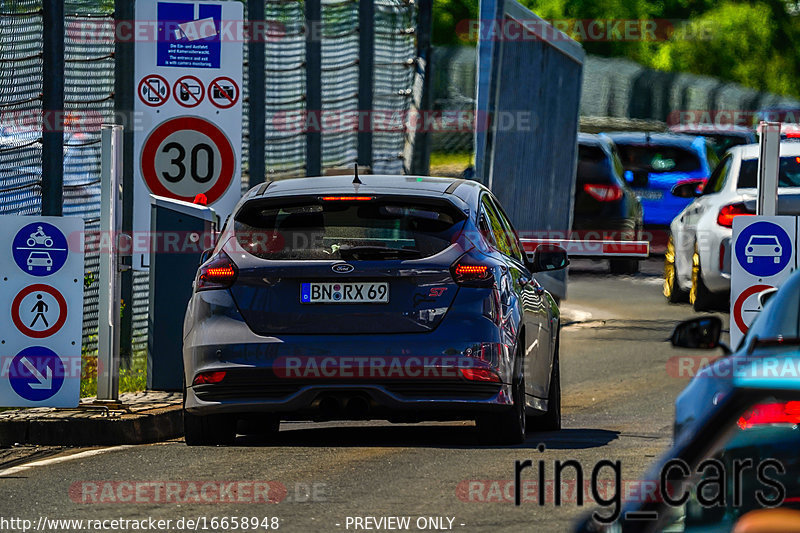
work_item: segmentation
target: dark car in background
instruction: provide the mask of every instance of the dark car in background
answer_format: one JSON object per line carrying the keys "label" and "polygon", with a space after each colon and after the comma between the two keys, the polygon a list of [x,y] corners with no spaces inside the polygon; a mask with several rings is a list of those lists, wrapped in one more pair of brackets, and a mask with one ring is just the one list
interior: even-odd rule
{"label": "dark car in background", "polygon": [[719,162],[712,141],[704,137],[674,134],[661,134],[645,132],[609,133],[608,135],[616,144],[625,173],[624,178],[642,202],[645,226],[653,228],[666,228],[677,214],[681,212],[692,200],[672,194],[673,187],[686,183],[697,183],[697,191],[701,191],[711,173]]}
{"label": "dark car in background", "polygon": [[696,136],[702,136],[710,140],[718,159],[722,159],[727,150],[735,146],[756,143],[757,139],[756,133],[753,129],[742,126],[730,125],[720,125],[686,124],[684,125],[674,125],[670,127],[670,132],[675,133]]}
{"label": "dark car in background", "polygon": [[368,175],[360,182],[349,175],[273,181],[250,189],[233,211],[210,258],[199,268],[184,325],[184,417],[186,442],[190,445],[232,443],[239,421],[258,426],[264,435],[277,432],[281,420],[385,419],[393,421],[472,419],[487,438],[504,443],[522,443],[526,428],[560,429],[559,309],[551,295],[536,281],[535,272],[558,270],[569,264],[564,249],[542,244],[528,257],[501,206],[488,189],[474,181],[428,177]]}
{"label": "dark car in background", "polygon": [[[580,133],[578,137],[578,156],[573,216],[573,230],[578,238],[608,240],[637,240],[640,236],[643,225],[642,205],[623,177],[624,171],[613,142],[608,137],[597,135]],[[623,259],[612,259],[609,264],[612,273],[636,273],[640,264],[637,260]]]}

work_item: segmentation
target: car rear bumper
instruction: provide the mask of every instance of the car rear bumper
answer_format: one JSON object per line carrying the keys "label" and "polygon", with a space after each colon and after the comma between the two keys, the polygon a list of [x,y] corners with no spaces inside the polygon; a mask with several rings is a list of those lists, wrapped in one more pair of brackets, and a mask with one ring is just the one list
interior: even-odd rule
{"label": "car rear bumper", "polygon": [[334,382],[314,383],[306,381],[296,381],[284,383],[266,382],[244,388],[233,388],[221,384],[192,386],[187,389],[186,410],[195,414],[274,414],[284,419],[319,420],[347,419],[430,420],[469,419],[479,412],[508,409],[511,405],[511,388],[503,383],[419,381],[389,381],[380,383]]}
{"label": "car rear bumper", "polygon": [[[472,313],[444,323],[432,332],[419,334],[323,335],[297,335],[263,336],[252,332],[230,302],[230,296],[224,291],[206,291],[194,295],[187,311],[183,352],[187,411],[197,414],[273,412],[300,419],[339,418],[352,398],[360,398],[367,405],[370,417],[391,418],[388,414],[419,415],[421,419],[468,418],[476,410],[508,408],[512,404],[510,384],[513,380],[515,340],[505,338],[501,329],[488,318]],[[225,371],[225,377],[218,383],[194,384],[197,374]],[[463,369],[488,373],[500,382],[481,381],[467,378],[475,373]],[[338,403],[341,409],[337,416],[326,416],[323,401]]]}

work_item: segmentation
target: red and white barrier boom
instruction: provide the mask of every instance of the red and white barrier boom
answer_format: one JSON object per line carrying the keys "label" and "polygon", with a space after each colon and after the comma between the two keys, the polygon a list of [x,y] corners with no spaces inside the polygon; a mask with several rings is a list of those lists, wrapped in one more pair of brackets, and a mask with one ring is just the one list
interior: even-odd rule
{"label": "red and white barrier boom", "polygon": [[579,240],[557,239],[520,239],[526,253],[532,254],[537,247],[542,244],[555,244],[565,249],[569,257],[600,258],[645,258],[649,257],[650,246],[648,241],[624,241],[602,240]]}

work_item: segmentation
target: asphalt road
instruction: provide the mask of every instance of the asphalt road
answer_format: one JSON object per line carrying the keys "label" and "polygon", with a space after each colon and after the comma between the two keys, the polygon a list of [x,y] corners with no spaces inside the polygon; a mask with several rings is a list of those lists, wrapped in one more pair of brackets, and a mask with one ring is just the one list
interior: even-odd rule
{"label": "asphalt road", "polygon": [[[541,462],[548,482],[554,479],[554,461],[573,459],[581,463],[587,477],[599,460],[620,460],[623,483],[634,480],[670,443],[673,401],[688,379],[676,375],[672,357],[691,355],[671,348],[666,340],[676,322],[694,315],[689,305],[668,305],[660,294],[660,262],[651,259],[637,276],[608,276],[602,263],[576,262],[570,273],[569,299],[562,305],[568,322],[562,333],[563,431],[529,435],[525,444],[517,447],[489,447],[481,444],[470,423],[409,425],[381,423],[284,423],[278,442],[268,443],[241,436],[234,448],[188,448],[180,441],[152,445],[71,452],[0,473],[0,530],[4,518],[46,519],[172,519],[170,531],[218,531],[233,530],[210,522],[212,517],[276,517],[282,531],[387,531],[389,524],[355,520],[367,517],[410,517],[409,530],[504,531],[569,531],[577,517],[596,507],[592,504],[576,505],[574,492],[565,488],[561,507],[548,498],[539,506],[536,492],[524,496],[520,507],[513,502],[514,461],[532,459],[534,467],[522,472],[522,480],[536,480]],[[191,490],[207,482],[244,482],[234,487],[243,502],[196,504]],[[206,496],[229,495],[230,485],[208,485]],[[141,489],[140,502],[115,502],[132,494],[130,486]],[[208,517],[196,528],[188,528],[176,520]],[[63,526],[44,530],[97,531],[84,522],[83,527]],[[166,482],[197,482],[174,485],[170,502],[163,502],[169,492]],[[245,482],[274,482],[268,490]],[[566,469],[565,479],[574,478],[574,469]],[[262,503],[265,495],[281,503]],[[105,503],[81,503],[96,497]]]}

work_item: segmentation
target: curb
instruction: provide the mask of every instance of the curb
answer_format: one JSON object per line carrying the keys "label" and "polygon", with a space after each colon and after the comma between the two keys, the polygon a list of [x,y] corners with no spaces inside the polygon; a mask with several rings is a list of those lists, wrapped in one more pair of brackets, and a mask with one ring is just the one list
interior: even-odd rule
{"label": "curb", "polygon": [[16,444],[63,445],[71,446],[80,445],[113,445],[150,443],[183,437],[182,407],[179,405],[144,414],[136,414],[113,418],[105,416],[97,416],[89,418],[34,418],[19,420],[0,419],[0,445],[5,446]]}

